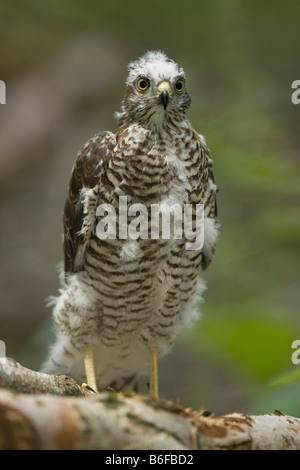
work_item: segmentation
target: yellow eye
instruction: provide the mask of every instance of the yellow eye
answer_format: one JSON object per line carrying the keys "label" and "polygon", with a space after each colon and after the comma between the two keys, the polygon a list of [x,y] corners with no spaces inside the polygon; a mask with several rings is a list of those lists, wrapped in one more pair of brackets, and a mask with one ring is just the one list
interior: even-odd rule
{"label": "yellow eye", "polygon": [[147,90],[149,88],[150,84],[149,80],[146,78],[140,78],[137,82],[137,86],[138,90],[143,92]]}
{"label": "yellow eye", "polygon": [[180,79],[180,80],[177,81],[175,85],[175,89],[177,93],[182,93],[184,90],[184,81]]}

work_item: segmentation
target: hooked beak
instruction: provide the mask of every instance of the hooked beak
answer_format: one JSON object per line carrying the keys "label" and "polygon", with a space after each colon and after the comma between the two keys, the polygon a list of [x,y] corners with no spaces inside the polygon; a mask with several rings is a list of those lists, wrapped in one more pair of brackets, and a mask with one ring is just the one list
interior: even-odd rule
{"label": "hooked beak", "polygon": [[167,107],[171,90],[170,84],[168,82],[164,81],[162,82],[161,82],[157,89],[159,94],[158,96],[159,100],[163,105],[164,109]]}

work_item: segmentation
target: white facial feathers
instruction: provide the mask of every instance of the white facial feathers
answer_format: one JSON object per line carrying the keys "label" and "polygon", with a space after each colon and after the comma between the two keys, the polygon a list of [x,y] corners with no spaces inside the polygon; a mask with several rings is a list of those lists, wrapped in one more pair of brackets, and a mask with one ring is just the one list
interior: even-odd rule
{"label": "white facial feathers", "polygon": [[157,51],[149,51],[139,59],[130,63],[128,67],[129,73],[126,82],[126,89],[122,109],[133,120],[146,127],[152,128],[154,127],[182,122],[185,118],[185,112],[191,101],[187,92],[185,74],[183,69],[175,62],[167,57],[163,52]]}
{"label": "white facial feathers", "polygon": [[146,76],[153,81],[158,84],[164,80],[174,80],[180,76],[185,77],[183,69],[177,64],[172,60],[167,57],[163,52],[155,51],[149,51],[142,57],[136,61],[130,63],[128,67],[129,73],[126,83],[127,85],[131,83],[138,77]]}

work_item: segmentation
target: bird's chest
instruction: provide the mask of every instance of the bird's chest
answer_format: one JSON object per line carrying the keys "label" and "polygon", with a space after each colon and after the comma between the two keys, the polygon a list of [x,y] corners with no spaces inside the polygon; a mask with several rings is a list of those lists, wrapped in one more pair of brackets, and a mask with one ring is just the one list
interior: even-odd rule
{"label": "bird's chest", "polygon": [[182,205],[186,199],[187,192],[191,191],[191,185],[189,167],[186,162],[186,145],[184,139],[175,139],[175,140],[163,138],[158,139],[142,134],[134,139],[129,137],[120,147],[120,150],[112,160],[108,176],[111,182],[114,181],[114,187],[110,194],[115,203],[119,196],[127,196],[129,202],[143,204],[148,207],[152,204],[168,201],[172,203],[178,203]]}
{"label": "bird's chest", "polygon": [[[115,149],[98,193],[98,202],[102,207],[104,202],[103,216],[109,206],[111,212],[108,218],[109,223],[112,215],[114,219],[111,230],[107,231],[106,220],[98,222],[98,229],[103,228],[106,242],[117,253],[121,254],[121,265],[126,264],[129,259],[137,263],[140,269],[144,260],[151,256],[153,266],[160,264],[168,257],[173,245],[179,243],[174,241],[175,215],[182,221],[185,204],[198,203],[200,199],[201,186],[199,174],[200,166],[199,152],[191,144],[192,140],[188,135],[173,138],[164,136],[158,137],[140,131],[130,133],[120,140]],[[104,249],[100,242],[98,249]]]}
{"label": "bird's chest", "polygon": [[[185,204],[190,204],[199,187],[199,165],[198,152],[192,149],[188,138],[177,137],[171,138],[152,136],[144,132],[132,132],[119,141],[105,174],[99,186],[98,203],[103,210],[96,212],[95,238],[97,242],[96,250],[101,252],[101,260],[108,258],[118,260],[117,269],[127,282],[130,277],[127,272],[135,269],[139,279],[144,281],[144,285],[149,288],[151,276],[157,277],[157,270],[168,258],[175,246],[183,242],[174,238],[175,224],[175,215],[182,221]],[[179,226],[179,230],[182,235],[182,230]]]}

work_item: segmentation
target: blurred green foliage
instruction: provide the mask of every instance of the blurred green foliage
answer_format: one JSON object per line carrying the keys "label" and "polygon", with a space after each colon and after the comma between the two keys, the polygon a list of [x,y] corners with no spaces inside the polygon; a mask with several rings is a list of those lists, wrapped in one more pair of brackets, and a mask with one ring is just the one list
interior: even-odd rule
{"label": "blurred green foliage", "polygon": [[[0,50],[2,79],[20,75],[56,53],[64,43],[84,31],[101,31],[109,42],[111,38],[127,47],[129,61],[150,49],[162,49],[186,68],[193,102],[189,116],[195,128],[205,135],[214,161],[215,177],[220,189],[218,203],[221,231],[214,261],[205,275],[208,283],[202,320],[184,334],[182,341],[202,361],[204,357],[215,368],[216,374],[225,367],[246,392],[247,402],[241,411],[252,413],[270,412],[276,409],[300,416],[299,381],[274,389],[268,386],[271,379],[287,371],[296,372],[297,367],[291,363],[291,342],[300,337],[299,299],[300,199],[299,180],[300,108],[291,103],[291,82],[299,78],[299,27],[300,3],[296,1],[222,0],[192,0],[184,2],[177,0],[142,2],[137,0],[101,2],[97,1],[61,0],[43,1],[31,0],[25,1],[2,1],[0,8]],[[222,401],[222,390],[207,392],[206,403],[210,407],[209,396],[214,393]],[[228,411],[228,405],[221,403],[218,410]],[[192,404],[197,406],[196,393]],[[215,386],[223,387],[216,379]]]}

